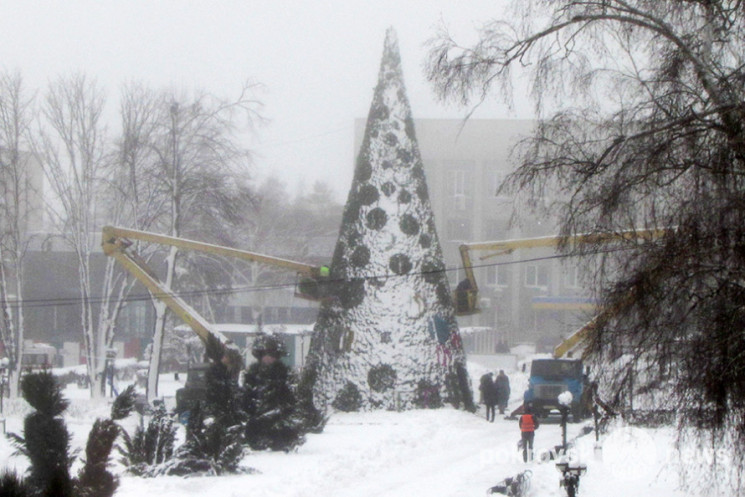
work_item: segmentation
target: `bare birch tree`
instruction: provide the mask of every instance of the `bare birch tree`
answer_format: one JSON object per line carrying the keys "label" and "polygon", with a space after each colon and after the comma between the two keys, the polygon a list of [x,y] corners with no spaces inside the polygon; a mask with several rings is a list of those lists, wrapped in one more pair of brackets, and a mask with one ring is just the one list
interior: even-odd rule
{"label": "bare birch tree", "polygon": [[[248,250],[280,256],[287,253],[292,235],[292,213],[287,201],[289,196],[285,184],[276,178],[270,177],[257,187],[246,221],[238,234],[238,244]],[[294,276],[269,265],[258,263],[249,263],[237,261],[236,274],[243,278],[241,283],[245,285],[273,286],[294,283]],[[257,314],[252,317],[258,320],[263,314],[265,305],[267,305],[265,292],[258,292],[253,299],[259,309],[251,310]]]}
{"label": "bare birch tree", "polygon": [[22,365],[22,352],[25,335],[25,325],[23,301],[24,262],[29,240],[29,224],[32,219],[40,217],[40,210],[35,200],[39,194],[31,176],[35,159],[30,152],[28,140],[29,127],[34,115],[34,100],[27,93],[20,73],[2,72],[0,76],[0,265],[0,294],[3,316],[0,335],[9,364],[10,397],[17,397]]}
{"label": "bare birch tree", "polygon": [[[249,156],[239,144],[237,133],[241,130],[236,119],[240,114],[248,125],[259,119],[259,103],[250,95],[253,87],[247,84],[238,98],[232,101],[225,101],[206,94],[198,94],[190,99],[173,94],[164,96],[153,149],[157,157],[152,171],[154,180],[159,187],[165,213],[157,222],[158,230],[175,237],[200,235],[212,242],[225,243],[230,234],[225,228],[239,219],[245,208],[245,181]],[[167,314],[165,304],[155,299],[156,320],[149,368],[147,394],[150,400],[158,395],[157,385]],[[175,288],[179,249],[171,246],[166,256],[164,282],[168,287]]]}
{"label": "bare birch tree", "polygon": [[[660,227],[670,229],[662,241],[625,247],[601,259],[596,281],[605,312],[600,315],[589,349],[601,362],[598,371],[620,407],[628,407],[632,395],[657,392],[657,407],[675,410],[682,427],[691,427],[717,449],[728,438],[734,464],[722,463],[703,488],[742,493],[745,446],[745,210],[745,9],[740,1],[563,0],[518,2],[508,20],[485,22],[476,45],[461,47],[443,30],[432,41],[427,74],[441,97],[475,104],[495,90],[510,97],[512,70],[526,70],[530,76],[540,122],[534,137],[522,147],[522,163],[511,184],[522,191],[540,192],[557,184],[563,201],[554,207],[561,215],[563,233],[619,230],[640,227]],[[620,352],[624,358],[611,367]]]}
{"label": "bare birch tree", "polygon": [[123,216],[127,221],[127,226],[139,230],[149,230],[163,214],[164,200],[155,175],[154,166],[158,161],[154,148],[164,96],[138,83],[130,83],[123,86],[120,98],[121,135],[116,145],[116,159],[113,164],[115,169],[112,173],[118,194],[117,208],[126,212]]}
{"label": "bare birch tree", "polygon": [[[107,346],[111,343],[112,337],[106,335],[113,330],[109,318],[95,319],[96,312],[93,276],[91,270],[92,255],[101,244],[96,231],[97,209],[99,198],[103,191],[107,159],[106,131],[102,121],[105,99],[102,91],[94,81],[81,74],[68,77],[61,77],[50,84],[42,109],[45,127],[40,133],[40,141],[37,146],[45,173],[55,197],[51,209],[65,238],[76,256],[81,298],[81,324],[88,374],[91,381],[93,396],[101,395],[104,388],[104,370]],[[100,309],[109,309],[106,304]]]}
{"label": "bare birch tree", "polygon": [[[121,120],[121,134],[105,161],[102,169],[99,198],[106,198],[97,207],[100,211],[97,218],[108,224],[127,226],[147,230],[161,212],[162,200],[157,197],[158,188],[153,185],[150,166],[154,159],[152,147],[157,121],[160,96],[135,82],[122,87],[119,115]],[[105,351],[111,350],[117,331],[117,321],[136,283],[116,263],[113,258],[106,258],[102,276],[97,318],[95,323],[97,343],[101,343]],[[99,390],[104,391],[106,382],[102,374]],[[97,222],[95,226],[97,236],[101,223]],[[147,258],[152,255],[151,251],[140,255]]]}
{"label": "bare birch tree", "polygon": [[[302,191],[290,202],[291,195],[288,191],[286,184],[275,177],[268,177],[251,193],[251,201],[245,212],[245,218],[235,232],[235,245],[240,248],[281,257],[287,257],[317,265],[319,260],[309,260],[313,256],[318,257],[318,248],[310,245],[324,237],[335,240],[338,233],[342,207],[334,198],[333,190],[322,181],[311,185],[310,191]],[[295,287],[298,276],[287,269],[263,263],[237,261],[226,261],[230,264],[233,286],[266,289]],[[253,319],[259,320],[264,314],[264,307],[272,304],[269,299],[277,293],[258,291],[253,294],[251,299]],[[329,260],[320,260],[325,264]]]}

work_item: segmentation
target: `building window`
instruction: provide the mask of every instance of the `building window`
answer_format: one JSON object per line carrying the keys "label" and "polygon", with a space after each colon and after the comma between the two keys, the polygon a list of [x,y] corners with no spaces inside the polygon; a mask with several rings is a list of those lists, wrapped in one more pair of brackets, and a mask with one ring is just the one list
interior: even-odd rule
{"label": "building window", "polygon": [[317,313],[317,309],[310,307],[291,307],[292,322],[300,324],[311,324],[315,322]]}
{"label": "building window", "polygon": [[462,211],[467,209],[470,197],[469,176],[468,171],[463,169],[455,169],[449,171],[448,174],[449,185],[448,187],[451,193],[452,205],[455,210]]}
{"label": "building window", "polygon": [[241,323],[241,307],[233,305],[227,305],[225,311],[224,323]]}
{"label": "building window", "polygon": [[279,323],[279,309],[276,307],[264,307],[263,311],[264,324],[275,324]]}
{"label": "building window", "polygon": [[467,191],[466,186],[466,171],[462,170],[451,170],[450,173],[450,183],[452,190],[453,196],[466,195]]}
{"label": "building window", "polygon": [[495,287],[504,288],[508,286],[508,267],[505,265],[494,265],[487,267],[486,275],[487,279],[487,286]]}
{"label": "building window", "polygon": [[527,265],[525,268],[525,286],[533,288],[546,288],[548,285],[548,270],[545,266],[533,265]]}
{"label": "building window", "polygon": [[132,302],[127,304],[122,315],[124,321],[123,326],[128,336],[144,336],[152,331],[152,323],[148,321],[147,303],[143,302]]}
{"label": "building window", "polygon": [[507,230],[507,221],[499,219],[487,219],[484,224],[485,231],[484,234],[485,238],[489,240],[500,240],[505,239]]}
{"label": "building window", "polygon": [[507,196],[503,193],[500,193],[499,189],[506,177],[504,173],[500,171],[493,171],[490,176],[491,176],[490,187],[490,196],[497,198],[504,198]]}
{"label": "building window", "polygon": [[254,315],[253,308],[249,306],[240,306],[239,310],[240,314],[240,322],[247,324],[255,324],[255,319]]}
{"label": "building window", "polygon": [[580,288],[579,269],[575,266],[565,268],[564,273],[564,284],[565,288],[572,289],[576,289]]}
{"label": "building window", "polygon": [[447,224],[447,236],[449,241],[469,241],[471,238],[471,224],[469,219],[448,219]]}
{"label": "building window", "polygon": [[531,332],[537,332],[541,329],[539,325],[540,321],[539,313],[535,310],[531,310],[529,315],[529,319],[528,328]]}
{"label": "building window", "polygon": [[285,307],[278,307],[276,310],[276,319],[277,323],[288,323],[289,321],[289,309]]}

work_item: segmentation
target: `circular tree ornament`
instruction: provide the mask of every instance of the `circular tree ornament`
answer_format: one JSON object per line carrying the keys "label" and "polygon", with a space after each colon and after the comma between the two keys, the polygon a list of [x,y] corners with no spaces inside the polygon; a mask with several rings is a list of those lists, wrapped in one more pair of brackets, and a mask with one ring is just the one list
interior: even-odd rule
{"label": "circular tree ornament", "polygon": [[386,363],[370,370],[368,374],[368,383],[371,389],[376,392],[382,392],[391,389],[395,386],[397,374],[394,368]]}

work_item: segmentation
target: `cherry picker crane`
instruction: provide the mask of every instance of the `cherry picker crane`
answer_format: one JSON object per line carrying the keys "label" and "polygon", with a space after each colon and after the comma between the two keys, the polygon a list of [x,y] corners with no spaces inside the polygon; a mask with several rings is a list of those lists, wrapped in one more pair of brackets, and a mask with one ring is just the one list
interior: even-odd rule
{"label": "cherry picker crane", "polygon": [[[466,278],[459,283],[455,291],[454,300],[456,304],[456,314],[460,316],[474,314],[480,312],[478,305],[478,286],[474,273],[471,252],[476,251],[490,251],[479,259],[483,260],[502,255],[506,255],[520,249],[545,248],[556,248],[562,240],[572,244],[599,244],[622,240],[653,240],[661,237],[669,230],[662,228],[660,229],[632,230],[616,232],[579,234],[566,237],[557,235],[530,238],[468,243],[460,245],[459,249]],[[578,347],[596,326],[599,318],[606,316],[614,310],[601,310],[601,314],[568,337],[554,349],[554,357],[559,358],[567,356],[569,352]]]}
{"label": "cherry picker crane", "polygon": [[102,246],[104,254],[115,258],[119,264],[146,287],[152,295],[160,300],[173,312],[192,328],[206,346],[207,350],[217,350],[222,362],[236,375],[242,367],[242,360],[239,349],[182,299],[158,279],[155,273],[141,256],[132,247],[134,240],[171,246],[254,262],[266,264],[298,272],[298,283],[295,296],[316,301],[328,298],[329,268],[325,266],[316,266],[262,254],[191,240],[143,231],[111,226],[105,226],[102,230]]}

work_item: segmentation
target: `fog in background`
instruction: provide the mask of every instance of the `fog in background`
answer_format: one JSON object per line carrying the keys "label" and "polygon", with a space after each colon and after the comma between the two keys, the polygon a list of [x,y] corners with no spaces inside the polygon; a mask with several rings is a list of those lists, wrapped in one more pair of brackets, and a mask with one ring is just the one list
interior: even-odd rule
{"label": "fog in background", "polygon": [[[398,35],[407,90],[415,118],[463,118],[467,110],[437,103],[422,73],[426,41],[442,21],[464,42],[471,40],[479,23],[500,14],[504,1],[480,0],[457,2],[450,0],[336,0],[313,2],[297,0],[222,0],[218,1],[128,0],[124,2],[84,0],[68,2],[7,0],[0,3],[0,66],[21,72],[28,87],[42,90],[56,76],[81,71],[96,79],[107,92],[111,126],[117,126],[115,110],[121,84],[134,79],[156,89],[203,90],[224,98],[235,98],[246,80],[263,85],[255,96],[264,104],[263,114],[269,121],[246,139],[246,146],[256,152],[255,168],[257,178],[272,174],[281,178],[292,192],[307,190],[314,181],[323,180],[334,189],[339,201],[344,201],[351,182],[356,152],[353,148],[354,118],[366,117],[377,77],[386,27],[393,26]],[[510,111],[501,101],[488,102],[473,115],[478,118],[529,117],[524,105]]]}

